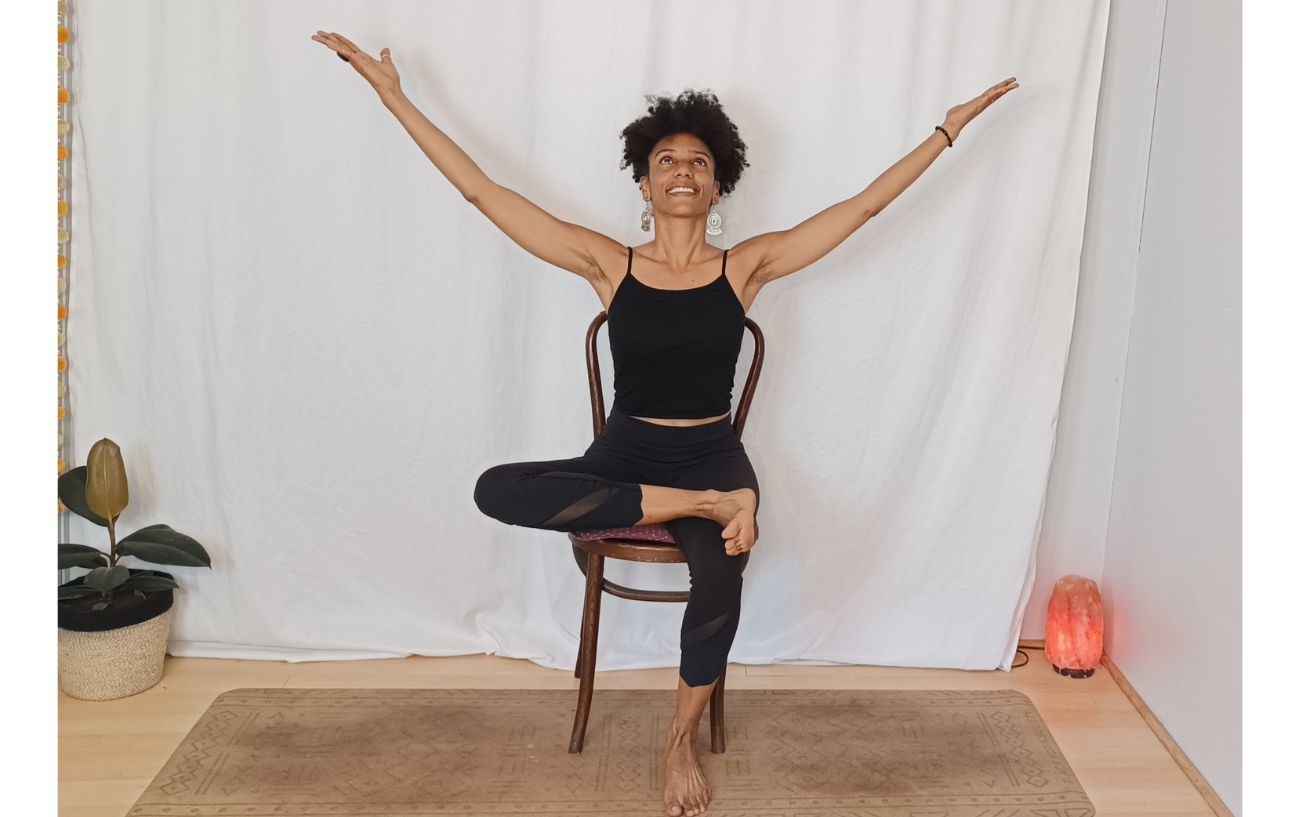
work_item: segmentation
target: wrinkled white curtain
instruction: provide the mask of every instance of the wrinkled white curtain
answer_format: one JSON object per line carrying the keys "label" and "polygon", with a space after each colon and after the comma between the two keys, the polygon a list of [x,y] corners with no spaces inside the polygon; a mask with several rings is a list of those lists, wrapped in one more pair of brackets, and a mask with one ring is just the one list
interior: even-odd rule
{"label": "wrinkled white curtain", "polygon": [[[480,514],[471,497],[477,475],[494,463],[578,456],[591,440],[583,332],[602,306],[586,281],[528,255],[456,193],[357,74],[309,35],[335,29],[373,54],[390,47],[407,95],[494,178],[560,217],[636,245],[642,203],[629,169],[619,170],[621,128],[645,112],[644,94],[714,89],[748,144],[751,166],[723,204],[720,248],[797,222],[855,193],[931,134],[948,108],[1013,75],[1022,85],[986,112],[895,202],[822,260],[762,290],[750,312],[767,338],[766,363],[743,438],[763,487],[762,531],[746,573],[733,662],[834,662],[977,669],[1009,668],[1030,588],[1074,305],[1106,22],[1107,2],[646,2],[185,2],[78,3],[73,41],[72,277],[68,326],[71,425],[77,465],[100,436],[121,444],[132,486],[122,532],[161,521],[195,537],[214,555],[213,569],[173,568],[181,585],[170,649],[173,655],[300,660],[494,653],[571,671],[578,641],[583,583],[564,534],[505,525]],[[604,599],[600,669],[676,666],[682,606]],[[687,587],[687,566],[608,563],[612,580],[653,589]],[[104,530],[77,521],[72,540],[104,545]],[[606,335],[601,334],[607,408],[613,395]],[[747,335],[737,372],[737,396],[753,350]]]}

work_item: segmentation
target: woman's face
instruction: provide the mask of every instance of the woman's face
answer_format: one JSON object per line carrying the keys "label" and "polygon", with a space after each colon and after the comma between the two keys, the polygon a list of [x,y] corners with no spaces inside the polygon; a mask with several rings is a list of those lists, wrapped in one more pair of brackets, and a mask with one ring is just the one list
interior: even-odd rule
{"label": "woman's face", "polygon": [[[661,139],[651,150],[648,163],[649,175],[641,180],[643,200],[652,202],[655,212],[685,216],[706,214],[710,205],[717,204],[720,198],[719,183],[715,181],[714,158],[703,140],[691,134],[679,133]],[[679,188],[690,188],[688,193]]]}

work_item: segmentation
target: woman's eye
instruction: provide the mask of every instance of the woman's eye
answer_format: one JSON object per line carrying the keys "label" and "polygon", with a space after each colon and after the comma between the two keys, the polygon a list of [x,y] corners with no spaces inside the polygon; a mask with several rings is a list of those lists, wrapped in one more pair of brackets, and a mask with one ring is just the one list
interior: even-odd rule
{"label": "woman's eye", "polygon": [[[707,166],[707,161],[701,157],[698,157],[693,160],[699,163],[704,166]],[[672,156],[665,155],[660,158],[660,163],[667,161],[672,161]]]}

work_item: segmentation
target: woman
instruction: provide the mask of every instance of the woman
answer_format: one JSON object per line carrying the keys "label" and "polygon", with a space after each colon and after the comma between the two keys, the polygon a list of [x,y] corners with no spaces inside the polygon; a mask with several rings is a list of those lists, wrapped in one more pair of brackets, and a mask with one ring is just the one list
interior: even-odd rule
{"label": "woman", "polygon": [[587,279],[607,311],[616,395],[604,432],[579,458],[494,465],[479,477],[473,497],[483,513],[509,524],[565,531],[664,523],[686,555],[693,590],[683,617],[677,707],[665,744],[665,810],[670,817],[703,813],[711,794],[695,757],[694,742],[703,710],[722,671],[738,625],[743,571],[758,535],[759,486],[753,469],[730,423],[731,390],[747,312],[762,286],[811,264],[834,248],[910,185],[972,118],[1018,83],[1011,77],[952,110],[929,138],[856,196],[827,208],[792,229],[755,236],[721,252],[704,240],[721,232],[715,205],[734,188],[745,165],[745,145],[713,94],[685,91],[675,99],[652,97],[648,114],[625,127],[623,167],[631,165],[645,204],[641,229],[655,227],[653,240],[633,248],[584,227],[560,221],[510,189],[498,185],[404,96],[387,47],[376,61],[338,33],[319,32],[311,38],[333,49],[368,81],[429,158],[460,193],[527,252]]}

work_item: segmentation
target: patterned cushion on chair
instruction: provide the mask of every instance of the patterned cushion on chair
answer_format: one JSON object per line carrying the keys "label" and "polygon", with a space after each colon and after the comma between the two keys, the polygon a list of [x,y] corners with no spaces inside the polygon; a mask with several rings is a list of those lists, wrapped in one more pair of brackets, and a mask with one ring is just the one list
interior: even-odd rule
{"label": "patterned cushion on chair", "polygon": [[586,541],[597,539],[623,539],[653,541],[668,543],[676,543],[675,539],[665,525],[660,523],[628,527],[585,530],[571,532],[575,538]]}

